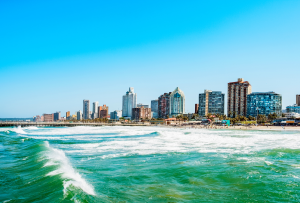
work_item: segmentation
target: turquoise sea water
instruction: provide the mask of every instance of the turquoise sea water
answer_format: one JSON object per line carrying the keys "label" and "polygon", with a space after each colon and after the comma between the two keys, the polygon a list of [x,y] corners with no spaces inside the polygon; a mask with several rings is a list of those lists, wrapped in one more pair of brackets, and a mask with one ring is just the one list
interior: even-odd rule
{"label": "turquoise sea water", "polygon": [[82,127],[42,128],[32,127],[22,128],[0,128],[0,202],[150,202],[300,202],[300,133],[296,131],[253,131],[231,130],[179,129],[156,127]]}

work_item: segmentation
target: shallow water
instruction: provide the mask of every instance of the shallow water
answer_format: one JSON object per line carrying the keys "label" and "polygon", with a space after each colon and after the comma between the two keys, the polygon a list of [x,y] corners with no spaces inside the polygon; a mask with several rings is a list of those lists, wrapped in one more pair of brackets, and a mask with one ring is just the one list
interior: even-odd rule
{"label": "shallow water", "polygon": [[181,129],[177,129],[158,127],[84,127],[40,128],[34,127],[22,128],[0,128],[0,202],[7,202],[300,202],[300,196],[300,133],[296,131],[253,131],[231,130]]}

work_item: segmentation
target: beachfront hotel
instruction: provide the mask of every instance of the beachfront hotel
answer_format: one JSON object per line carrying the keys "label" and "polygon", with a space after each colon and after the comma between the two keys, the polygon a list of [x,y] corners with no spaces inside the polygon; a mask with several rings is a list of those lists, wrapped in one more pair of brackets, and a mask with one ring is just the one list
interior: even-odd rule
{"label": "beachfront hotel", "polygon": [[232,82],[228,83],[228,96],[227,111],[228,117],[233,117],[234,115],[237,116],[237,115],[246,116],[247,114],[247,95],[251,93],[252,92],[252,88],[249,82],[248,81],[244,81],[243,78],[238,78],[238,82]]}
{"label": "beachfront hotel", "polygon": [[282,97],[281,95],[274,92],[254,92],[248,95],[247,96],[247,117],[251,116],[256,118],[258,114],[267,116],[270,114],[276,113],[280,117],[282,113]]}
{"label": "beachfront hotel", "polygon": [[138,107],[137,106],[137,96],[135,92],[134,94],[134,88],[130,86],[129,91],[128,90],[124,96],[123,94],[122,107],[122,116],[125,117],[130,117],[131,119],[132,113],[132,108]]}
{"label": "beachfront hotel", "polygon": [[175,116],[181,115],[185,113],[185,96],[182,90],[178,87],[170,94],[170,117],[177,117]]}
{"label": "beachfront hotel", "polygon": [[205,116],[209,113],[213,114],[217,114],[224,115],[224,106],[225,94],[220,91],[218,91],[204,90],[204,93],[199,94],[199,101],[198,112],[199,116]]}

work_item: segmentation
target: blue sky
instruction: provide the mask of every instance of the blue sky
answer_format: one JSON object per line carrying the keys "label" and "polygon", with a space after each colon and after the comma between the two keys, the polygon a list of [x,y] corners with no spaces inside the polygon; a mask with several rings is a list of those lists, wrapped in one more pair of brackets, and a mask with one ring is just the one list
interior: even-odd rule
{"label": "blue sky", "polygon": [[300,12],[300,0],[285,0],[201,1],[82,1],[28,1],[0,1],[0,84],[1,88],[0,117],[27,117],[60,111],[64,116],[66,111],[70,110],[72,114],[82,109],[82,100],[87,99],[108,105],[111,111],[121,109],[122,95],[132,86],[137,94],[138,103],[150,104],[150,101],[163,93],[172,91],[178,86],[184,91],[186,98],[186,112],[194,112],[194,104],[198,102],[198,94],[207,89],[227,93],[227,83],[236,81],[240,76],[251,83],[253,92],[272,91],[282,94],[284,107],[295,103],[295,95],[300,93],[299,83],[300,67]]}

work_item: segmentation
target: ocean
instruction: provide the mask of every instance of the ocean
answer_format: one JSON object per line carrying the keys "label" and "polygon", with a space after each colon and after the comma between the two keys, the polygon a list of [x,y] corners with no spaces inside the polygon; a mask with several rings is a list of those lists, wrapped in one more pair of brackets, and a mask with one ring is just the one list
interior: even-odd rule
{"label": "ocean", "polygon": [[91,202],[300,202],[300,131],[259,131],[207,129],[187,129],[156,127],[132,127],[120,126],[82,127],[36,127],[0,128],[0,202]]}

